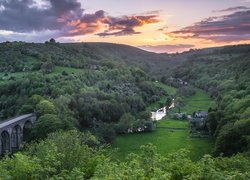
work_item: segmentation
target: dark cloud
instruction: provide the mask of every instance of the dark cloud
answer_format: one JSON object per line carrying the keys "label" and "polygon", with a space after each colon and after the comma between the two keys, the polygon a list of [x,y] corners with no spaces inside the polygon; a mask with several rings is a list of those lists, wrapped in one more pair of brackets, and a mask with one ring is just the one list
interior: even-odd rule
{"label": "dark cloud", "polygon": [[208,18],[191,26],[186,27],[180,30],[174,31],[168,34],[170,35],[170,36],[178,38],[199,38],[209,40],[216,42],[231,42],[245,40],[249,40],[250,34],[250,11],[239,11],[241,12],[236,12],[232,14],[224,16]]}
{"label": "dark cloud", "polygon": [[139,27],[141,27],[147,24],[150,24],[159,22],[156,15],[150,15],[146,16],[124,16],[120,18],[110,17],[108,17],[102,22],[108,26],[108,28],[105,32],[97,34],[100,36],[105,36],[116,35],[116,36],[125,35],[138,34],[141,32],[136,32],[134,29],[134,28]]}
{"label": "dark cloud", "polygon": [[179,44],[175,45],[163,45],[153,46],[149,45],[143,46],[139,46],[139,48],[140,48],[147,51],[159,53],[171,53],[182,52],[190,49],[195,47],[194,45],[188,44]]}
{"label": "dark cloud", "polygon": [[47,9],[40,9],[31,6],[36,2],[32,0],[3,0],[0,2],[0,6],[4,7],[4,10],[0,11],[0,30],[8,30],[16,32],[42,31],[43,30],[57,30],[63,28],[65,24],[65,21],[81,17],[83,11],[81,8],[81,4],[75,0],[47,0],[50,5]]}
{"label": "dark cloud", "polygon": [[216,10],[212,12],[230,12],[242,10],[249,10],[250,8],[245,6],[235,6],[237,7],[232,7],[220,10]]}
{"label": "dark cloud", "polygon": [[103,22],[104,22],[106,18],[105,11],[104,13],[103,9],[92,14],[84,14],[81,18],[67,22],[67,25],[68,29],[66,34],[64,35],[69,36],[82,35],[94,33],[102,29],[104,25]]}
{"label": "dark cloud", "polygon": [[[1,0],[0,3],[1,10],[0,11],[0,30],[12,31],[19,33],[36,32],[49,30],[50,31],[59,31],[58,36],[69,36],[82,35],[104,31],[103,33],[99,33],[100,36],[117,35],[128,35],[140,33],[134,30],[135,27],[140,27],[146,24],[154,23],[158,22],[155,15],[135,16],[112,17],[107,15],[103,10],[98,11],[94,13],[85,13],[83,8],[79,0]],[[46,4],[40,7],[39,4],[46,2]]]}

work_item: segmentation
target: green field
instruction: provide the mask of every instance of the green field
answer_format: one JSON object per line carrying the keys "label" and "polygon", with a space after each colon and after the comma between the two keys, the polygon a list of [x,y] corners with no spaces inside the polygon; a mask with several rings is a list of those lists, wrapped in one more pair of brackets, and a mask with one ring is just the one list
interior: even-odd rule
{"label": "green field", "polygon": [[[130,153],[140,153],[140,146],[149,143],[151,143],[157,147],[158,152],[162,155],[177,151],[178,150],[184,148],[190,151],[189,155],[193,160],[197,160],[201,158],[205,154],[211,153],[213,147],[213,143],[211,139],[207,138],[193,138],[189,137],[189,131],[188,122],[184,121],[174,120],[167,116],[162,120],[157,122],[157,129],[153,132],[122,135],[117,137],[112,145],[112,148],[118,148],[116,158],[122,160]],[[200,90],[197,90],[196,94],[185,99],[185,106],[180,110],[190,114],[194,111],[201,110],[206,110],[213,104],[213,100],[204,92]],[[157,103],[155,103],[149,107],[151,108],[157,105]],[[175,92],[174,88],[170,87],[173,94]],[[165,89],[169,87],[163,85]],[[174,111],[178,111],[175,108]]]}
{"label": "green field", "polygon": [[[38,72],[42,73],[39,71],[34,71],[30,72],[18,72],[12,73],[8,73],[7,72],[8,76],[5,76],[6,73],[0,73],[0,84],[3,83],[1,84],[8,82],[10,77],[14,77],[16,79],[20,79],[28,75],[32,75],[32,73],[40,73]],[[51,73],[46,73],[45,76],[50,77],[60,74],[62,74],[63,71],[69,74],[75,73],[74,74],[78,73],[82,71],[81,69],[72,68],[68,67],[55,66],[55,67]]]}
{"label": "green field", "polygon": [[203,111],[207,111],[209,107],[213,106],[214,102],[210,97],[208,94],[201,90],[197,90],[196,94],[189,97],[184,100],[184,107],[180,108],[181,112],[185,112],[189,114],[191,114],[195,111],[201,110]]}
{"label": "green field", "polygon": [[[8,76],[5,77],[10,77],[20,78],[24,76],[29,74],[29,72],[16,72],[14,73],[8,73],[7,72]],[[7,74],[5,73],[0,73],[0,77],[2,78],[6,76],[3,75]]]}
{"label": "green field", "polygon": [[[189,132],[188,125],[187,121],[180,121],[174,120],[167,118],[163,120],[158,122],[158,126],[155,132],[143,133],[123,135],[117,137],[114,142],[112,146],[114,148],[118,148],[117,154],[117,158],[122,160],[130,153],[140,153],[140,146],[149,143],[151,143],[156,146],[159,153],[163,155],[169,153],[174,152],[180,149],[184,148],[190,151],[190,155],[191,159],[196,160],[200,159],[203,155],[211,153],[213,145],[212,140],[203,138],[202,139],[198,138],[189,138]],[[179,129],[171,129],[173,128],[181,128]]]}

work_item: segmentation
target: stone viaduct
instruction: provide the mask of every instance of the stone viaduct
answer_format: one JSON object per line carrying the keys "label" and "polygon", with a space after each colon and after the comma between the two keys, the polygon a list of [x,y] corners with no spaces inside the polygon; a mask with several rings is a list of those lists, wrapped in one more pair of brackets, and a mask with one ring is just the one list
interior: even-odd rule
{"label": "stone viaduct", "polygon": [[27,135],[32,125],[35,121],[36,120],[36,116],[33,112],[32,114],[27,114],[23,115],[3,121],[0,122],[0,156],[9,153],[14,152],[20,148],[21,143],[27,139]]}

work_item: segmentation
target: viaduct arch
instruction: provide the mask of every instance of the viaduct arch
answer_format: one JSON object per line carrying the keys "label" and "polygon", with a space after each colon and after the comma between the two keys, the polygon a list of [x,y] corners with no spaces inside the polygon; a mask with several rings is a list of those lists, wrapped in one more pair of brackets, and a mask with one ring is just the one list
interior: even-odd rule
{"label": "viaduct arch", "polygon": [[28,129],[30,129],[32,125],[36,120],[36,116],[33,112],[32,114],[27,114],[23,115],[0,122],[0,155],[2,155],[8,153],[14,152],[19,149],[22,142],[26,140]]}

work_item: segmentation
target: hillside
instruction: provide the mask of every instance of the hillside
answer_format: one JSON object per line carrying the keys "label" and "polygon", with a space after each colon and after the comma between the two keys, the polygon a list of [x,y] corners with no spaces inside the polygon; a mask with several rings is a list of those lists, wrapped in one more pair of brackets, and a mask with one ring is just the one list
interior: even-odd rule
{"label": "hillside", "polygon": [[238,152],[249,151],[249,141],[250,131],[249,127],[250,119],[250,74],[250,45],[241,45],[237,46],[231,46],[192,51],[181,54],[179,56],[185,56],[186,59],[181,66],[172,69],[168,76],[161,79],[166,83],[171,83],[168,78],[171,76],[178,79],[178,78],[204,90],[210,94],[216,101],[216,107],[210,108],[207,120],[207,125],[211,135],[216,139],[215,148],[215,154],[219,155],[220,153],[224,153],[224,155],[231,155]]}
{"label": "hillside", "polygon": [[[169,68],[175,65],[176,62],[174,61],[168,56],[161,54],[152,53],[130,46],[117,44],[103,43],[68,43],[64,44],[54,43],[37,44],[33,43],[15,42],[17,43],[0,43],[0,53],[2,54],[0,68],[3,71],[10,71],[14,68],[14,71],[22,71],[25,65],[33,65],[28,67],[32,69],[37,67],[39,62],[50,61],[57,65],[73,67],[78,68],[97,65],[100,63],[104,63],[114,61],[121,63],[125,63],[130,66],[138,66],[144,70],[153,74],[161,72],[167,67],[165,65],[164,69],[161,65],[167,63]],[[11,67],[14,65],[15,67]]]}
{"label": "hillside", "polygon": [[[249,138],[249,129],[244,129],[249,122],[250,66],[250,45],[243,45],[193,50],[178,54],[158,54],[147,52],[131,46],[106,43],[57,43],[52,41],[41,44],[18,42],[8,43],[10,42],[0,43],[0,118],[5,119],[19,114],[37,111],[40,117],[47,114],[53,114],[57,122],[51,130],[79,128],[83,130],[90,129],[106,141],[111,141],[114,134],[123,130],[130,122],[128,117],[132,118],[136,125],[148,123],[150,114],[146,107],[160,100],[164,96],[168,96],[172,93],[166,93],[153,82],[159,80],[166,84],[170,84],[181,89],[182,85],[168,81],[170,77],[182,80],[193,86],[203,89],[216,100],[216,106],[211,109],[207,120],[207,124],[210,134],[216,138],[216,154],[222,152],[229,155],[239,152],[248,151]],[[36,130],[46,125],[42,123],[36,126]],[[34,136],[41,133],[34,131]],[[48,105],[51,109],[45,109]],[[139,123],[134,119],[140,119]]]}

